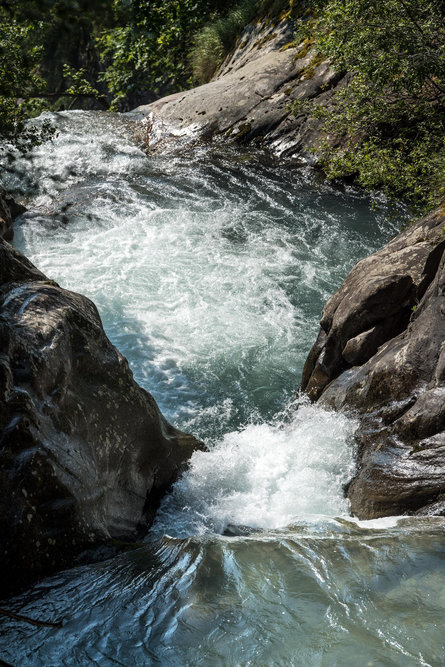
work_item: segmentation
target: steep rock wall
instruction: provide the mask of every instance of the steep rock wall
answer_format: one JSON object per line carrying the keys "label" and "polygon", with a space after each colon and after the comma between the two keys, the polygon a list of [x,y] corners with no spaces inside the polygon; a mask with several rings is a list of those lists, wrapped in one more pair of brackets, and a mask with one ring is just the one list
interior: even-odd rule
{"label": "steep rock wall", "polygon": [[303,373],[302,388],[312,398],[337,409],[351,409],[359,413],[360,425],[356,434],[358,466],[356,475],[347,490],[353,513],[362,518],[408,513],[445,514],[445,269],[444,260],[445,238],[445,212],[439,210],[418,221],[376,253],[358,263],[340,288],[327,303],[323,311],[319,336],[309,355]]}

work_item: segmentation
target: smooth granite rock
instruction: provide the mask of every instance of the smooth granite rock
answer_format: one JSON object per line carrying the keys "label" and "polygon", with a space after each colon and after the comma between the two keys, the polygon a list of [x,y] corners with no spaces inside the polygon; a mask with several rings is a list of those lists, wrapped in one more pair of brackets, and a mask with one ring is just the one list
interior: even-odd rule
{"label": "smooth granite rock", "polygon": [[319,123],[304,112],[296,116],[289,109],[293,101],[317,98],[321,105],[328,103],[335,88],[345,80],[344,75],[334,72],[306,42],[294,45],[294,24],[289,19],[274,23],[264,20],[246,27],[235,48],[210,82],[190,90],[165,97],[151,104],[138,107],[135,111],[146,116],[146,142],[152,151],[165,151],[167,147],[182,146],[190,141],[213,140],[267,148],[279,156],[303,158],[303,151],[316,140]]}
{"label": "smooth granite rock", "polygon": [[169,425],[162,416],[152,396],[136,384],[127,362],[105,335],[96,307],[85,297],[63,289],[48,279],[6,241],[0,240],[0,565],[1,573],[0,596],[5,596],[47,574],[74,564],[78,556],[87,549],[139,539],[147,529],[162,496],[183,469],[192,453],[201,443]]}
{"label": "smooth granite rock", "polygon": [[323,310],[320,335],[309,356],[304,371],[302,388],[311,398],[336,409],[352,409],[359,415],[360,425],[356,434],[358,467],[356,474],[347,491],[353,513],[362,518],[409,513],[444,514],[445,486],[445,282],[444,249],[445,211],[438,210],[409,227],[378,252],[358,263]]}

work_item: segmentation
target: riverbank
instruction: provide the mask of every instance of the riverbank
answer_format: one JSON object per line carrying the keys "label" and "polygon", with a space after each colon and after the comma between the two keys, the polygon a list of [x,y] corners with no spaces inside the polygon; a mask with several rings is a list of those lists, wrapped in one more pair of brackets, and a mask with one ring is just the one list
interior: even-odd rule
{"label": "riverbank", "polygon": [[266,18],[246,27],[233,51],[221,66],[211,81],[201,86],[163,98],[151,104],[141,106],[134,110],[146,118],[146,145],[149,150],[157,152],[173,149],[185,141],[209,141],[250,146],[268,150],[282,159],[315,163],[307,148],[326,138],[320,135],[321,124],[307,112],[293,114],[292,107],[296,101],[315,100],[322,106],[329,105],[335,91],[347,81],[344,74],[335,72],[324,59],[319,57],[314,46],[305,41],[295,43],[293,20],[273,22]]}

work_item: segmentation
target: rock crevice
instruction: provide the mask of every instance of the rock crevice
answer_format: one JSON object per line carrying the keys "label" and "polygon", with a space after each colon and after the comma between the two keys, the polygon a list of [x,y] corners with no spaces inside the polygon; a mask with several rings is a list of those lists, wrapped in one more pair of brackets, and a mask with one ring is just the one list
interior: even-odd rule
{"label": "rock crevice", "polygon": [[3,238],[7,241],[12,241],[14,233],[13,230],[13,220],[26,210],[25,207],[19,204],[0,186],[0,238]]}

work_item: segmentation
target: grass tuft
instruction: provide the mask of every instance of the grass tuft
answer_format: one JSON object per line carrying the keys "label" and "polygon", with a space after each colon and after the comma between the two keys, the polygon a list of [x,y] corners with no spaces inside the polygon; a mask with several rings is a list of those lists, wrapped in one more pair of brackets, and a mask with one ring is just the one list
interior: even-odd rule
{"label": "grass tuft", "polygon": [[259,0],[243,0],[225,15],[227,16],[217,18],[213,22],[208,24],[196,34],[190,56],[194,82],[198,84],[204,83],[210,80],[227,55],[234,47],[246,25],[257,17],[260,5]]}

